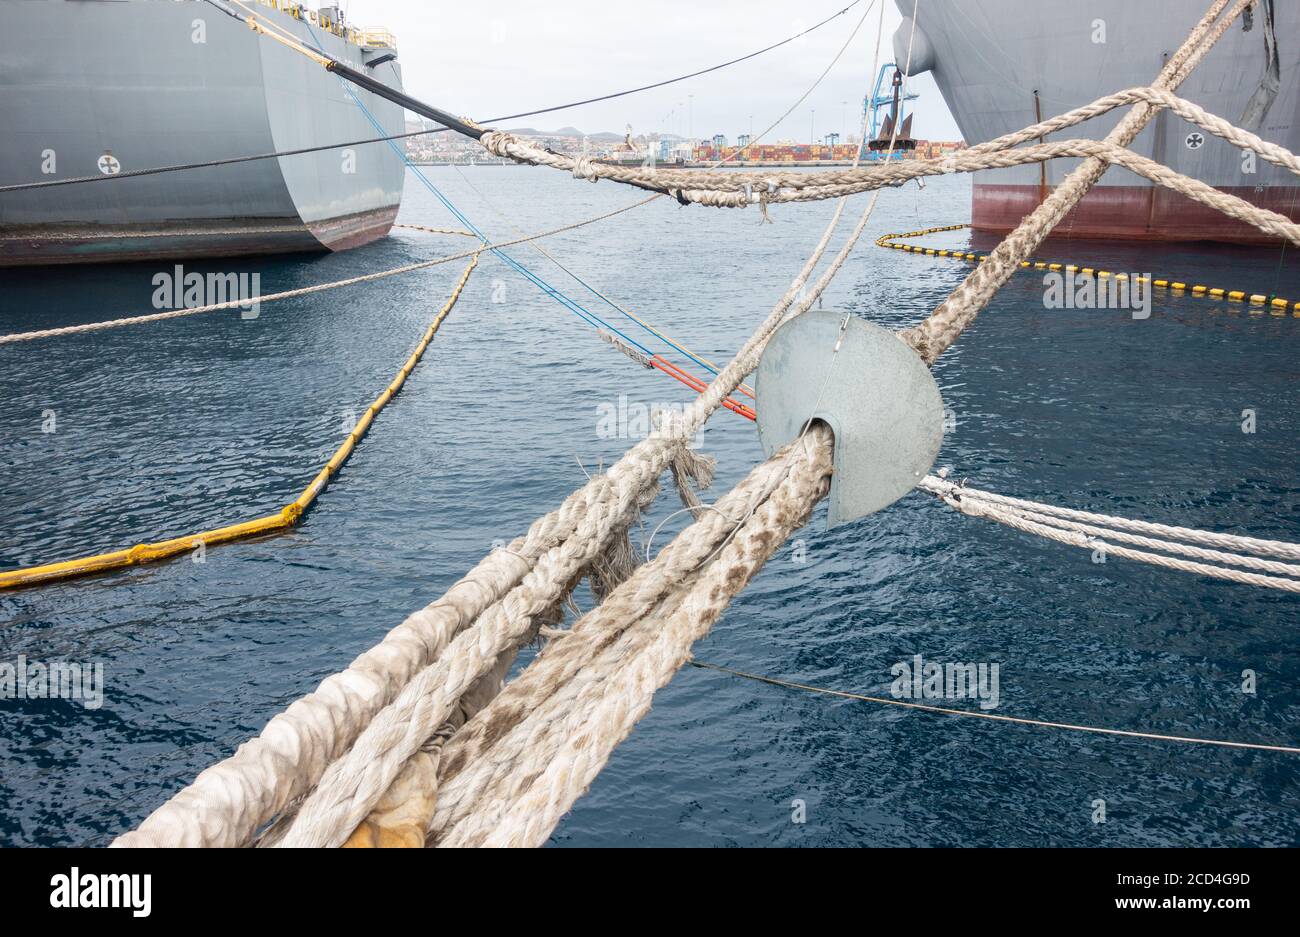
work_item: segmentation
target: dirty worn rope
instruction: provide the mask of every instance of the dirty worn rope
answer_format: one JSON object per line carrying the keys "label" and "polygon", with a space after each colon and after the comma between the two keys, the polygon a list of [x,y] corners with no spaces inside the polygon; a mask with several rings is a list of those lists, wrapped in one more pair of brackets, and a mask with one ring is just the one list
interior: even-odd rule
{"label": "dirty worn rope", "polygon": [[[526,536],[487,557],[440,600],[412,616],[343,672],[326,679],[318,689],[272,720],[259,736],[242,746],[233,756],[201,773],[195,782],[157,809],[134,831],[120,836],[114,845],[247,845],[257,830],[296,802],[311,807],[304,795],[316,788],[328,767],[343,755],[416,674],[435,663],[455,636],[475,624],[481,615],[521,584],[540,558],[572,538],[597,492],[610,492],[612,474],[635,474],[643,491],[657,482],[659,472],[756,365],[768,339],[785,318],[810,309],[852,250],[876,205],[874,195],[854,230],[826,272],[810,288],[809,280],[824,255],[847,202],[841,199],[821,237],[788,289],[735,357],[673,423],[669,433],[661,433],[633,447],[615,466],[569,497],[560,509],[536,521]],[[370,776],[367,791],[334,796],[333,830],[320,826],[302,836],[341,844],[382,797],[404,764],[396,757]],[[348,783],[357,783],[356,761],[335,772]],[[403,703],[406,715],[395,720],[410,719],[414,701],[408,698]],[[436,723],[422,728],[426,740],[440,727]],[[482,653],[480,663],[491,660],[490,654]]]}
{"label": "dirty worn rope", "polygon": [[[779,457],[789,461],[788,475],[739,529],[713,561],[679,590],[670,612],[642,617],[635,628],[598,655],[584,671],[564,686],[572,702],[562,697],[538,713],[537,721],[545,721],[547,732],[534,725],[521,727],[523,734],[537,727],[509,777],[509,789],[463,819],[438,842],[445,846],[542,846],[556,824],[588,786],[613,751],[649,709],[653,696],[689,658],[692,645],[705,635],[732,599],[795,528],[805,523],[810,512],[827,490],[831,468],[829,431],[820,427],[792,443]],[[677,538],[689,541],[695,534],[690,527]]]}
{"label": "dirty worn rope", "polygon": [[[426,611],[434,621],[414,621],[400,638],[380,644],[395,658],[386,670],[378,657],[322,688],[271,722],[263,733],[152,815],[138,832],[122,837],[118,844],[244,842],[277,815],[276,845],[338,845],[372,837],[371,823],[409,779],[437,777],[466,794],[441,811],[427,790],[415,817],[431,806],[438,845],[540,845],[649,706],[654,693],[689,659],[691,646],[826,492],[831,469],[829,432],[818,424],[750,476],[765,480],[756,503],[727,501],[737,514],[704,511],[659,558],[682,572],[678,579],[648,586],[634,575],[606,593],[605,634],[577,639],[573,659],[559,652],[518,695],[501,696],[472,715],[462,703],[520,644],[538,632],[581,576],[592,577],[657,487],[660,474],[688,452],[684,444],[754,366],[777,326],[808,309],[842,265],[868,220],[875,195],[849,239],[810,291],[803,290],[825,251],[845,204],[842,198],[821,240],[789,289],[733,360],[684,411],[573,495],[545,521],[550,535],[523,538],[480,564],[488,589],[469,578]],[[1056,202],[1034,215],[988,267],[1023,258],[1110,164],[1092,155],[1082,176],[1071,175]],[[933,331],[917,344],[926,361],[952,343],[997,288],[981,282],[935,312]],[[1157,86],[1173,88],[1226,28],[1215,22],[1229,0],[1217,0],[1157,80]],[[1106,143],[1126,146],[1153,111],[1146,101],[1137,104]],[[473,765],[484,755],[514,768],[479,772]],[[472,733],[458,746],[454,726],[459,711]],[[528,711],[509,708],[534,691],[541,703]],[[410,842],[409,813],[396,840]],[[1252,0],[1239,0],[1233,17]],[[707,547],[706,560],[689,565]]]}
{"label": "dirty worn rope", "polygon": [[[699,514],[690,538],[675,538],[654,560],[639,567],[623,585],[549,644],[529,668],[512,681],[491,705],[482,711],[448,742],[439,774],[439,794],[429,833],[434,840],[468,814],[471,808],[512,773],[515,753],[531,734],[544,705],[599,654],[664,600],[664,596],[692,577],[736,526],[789,470],[785,461],[762,462],[747,478],[716,502],[713,509]],[[647,641],[654,629],[649,627],[640,631]]]}
{"label": "dirty worn rope", "polygon": [[[662,186],[685,194],[688,200],[712,198],[705,193],[746,194],[746,199],[717,199],[717,205],[735,207],[758,202],[763,196],[771,203],[829,197],[826,192],[849,193],[900,183],[921,176],[999,168],[1063,157],[1098,156],[1145,174],[1152,173],[1152,163],[1116,144],[1087,140],[1062,141],[1068,144],[1093,144],[1091,151],[1041,146],[1012,151],[1015,146],[1076,125],[1123,106],[1140,103],[1166,108],[1240,149],[1251,150],[1265,160],[1300,175],[1300,158],[1283,147],[1265,140],[1158,86],[1132,88],[1102,97],[1089,104],[948,156],[844,170],[829,169],[802,173],[775,171],[720,172],[708,170],[657,169],[619,166],[592,161],[585,176]],[[497,155],[510,156],[518,160],[572,171],[577,161],[507,134],[492,132],[482,142]],[[1170,171],[1157,177],[1161,184],[1176,187],[1190,178]],[[807,189],[816,196],[797,195]]]}
{"label": "dirty worn rope", "polygon": [[[1223,212],[1228,213],[1284,237],[1294,238],[1294,229],[1277,223],[1290,221],[1287,217],[1261,208],[1137,154],[1127,148],[1104,140],[1075,139],[993,151],[972,148],[939,158],[880,164],[856,169],[801,174],[748,172],[697,173],[681,170],[632,170],[590,162],[591,178],[600,178],[603,170],[611,168],[647,186],[657,176],[661,185],[674,184],[673,194],[690,201],[714,207],[744,207],[751,204],[772,204],[821,200],[899,185],[914,178],[1011,167],[1061,158],[1093,158],[1126,168],[1156,183]],[[1284,149],[1242,132],[1252,145],[1270,148],[1266,158],[1298,174],[1297,158]],[[710,187],[690,186],[686,176],[715,176],[707,182]],[[571,157],[554,156],[555,160],[571,161]]]}

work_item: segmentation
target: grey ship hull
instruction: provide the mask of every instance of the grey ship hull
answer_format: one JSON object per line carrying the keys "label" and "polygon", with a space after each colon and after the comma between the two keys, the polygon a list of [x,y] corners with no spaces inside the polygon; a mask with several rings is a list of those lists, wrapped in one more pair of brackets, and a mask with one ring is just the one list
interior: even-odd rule
{"label": "grey ship hull", "polygon": [[[1210,4],[1207,0],[1093,0],[1085,5],[1073,0],[928,0],[920,4],[918,38],[913,45],[913,72],[930,70],[967,142],[974,145],[1036,122],[1035,93],[1044,119],[1122,89],[1149,85]],[[1058,233],[1092,237],[1278,243],[1272,238],[1119,167],[1113,167],[1057,229]],[[1164,111],[1136,138],[1133,151],[1252,202],[1300,221],[1300,180],[1285,170],[1256,159]],[[1264,76],[1266,61],[1263,16],[1258,12],[1249,32],[1237,21],[1176,93],[1237,124]],[[1018,225],[1080,161],[1070,159],[975,173],[971,221],[977,229],[1004,232]],[[1294,151],[1300,150],[1300,2],[1278,0],[1275,21],[1281,81],[1266,115],[1254,133]],[[1116,125],[1124,108],[1051,137],[1100,139]],[[897,62],[905,62],[911,20],[905,19],[893,42]],[[905,17],[914,15],[916,0],[895,0]],[[1105,42],[1095,41],[1101,23]]]}
{"label": "grey ship hull", "polygon": [[[98,174],[100,158],[109,153],[123,171],[364,139],[381,135],[332,74],[276,42],[261,38],[211,5],[193,0],[13,0],[4,3],[0,48],[0,185]],[[0,266],[94,262],[347,249],[388,234],[400,204],[405,169],[398,155],[382,144],[127,179],[0,194]],[[356,67],[390,50],[361,48],[321,29],[259,5],[257,12]],[[404,131],[402,109],[365,91],[354,90],[389,136]],[[389,85],[401,87],[400,66],[391,60],[369,72]]]}

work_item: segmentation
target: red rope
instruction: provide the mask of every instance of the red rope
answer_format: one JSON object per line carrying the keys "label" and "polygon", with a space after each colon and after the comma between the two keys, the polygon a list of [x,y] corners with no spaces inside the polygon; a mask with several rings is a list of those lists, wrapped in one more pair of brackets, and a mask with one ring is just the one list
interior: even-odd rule
{"label": "red rope", "polygon": [[[704,391],[707,385],[701,380],[668,361],[656,353],[650,359],[652,366],[692,388],[698,393]],[[756,412],[751,408],[729,397],[722,400],[722,405],[728,409],[752,421],[756,421]]]}

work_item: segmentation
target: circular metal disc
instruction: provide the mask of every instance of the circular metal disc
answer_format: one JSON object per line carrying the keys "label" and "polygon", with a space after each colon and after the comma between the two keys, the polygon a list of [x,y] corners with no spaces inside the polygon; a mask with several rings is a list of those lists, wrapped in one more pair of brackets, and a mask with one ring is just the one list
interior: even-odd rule
{"label": "circular metal disc", "polygon": [[943,439],[943,402],[931,372],[911,348],[889,330],[850,315],[838,352],[833,351],[840,338],[844,314],[826,310],[809,311],[781,326],[767,345],[754,376],[760,441],[768,457],[799,435],[809,418],[823,419],[833,430],[836,443],[827,527],[852,521],[886,507],[909,492],[931,469]]}

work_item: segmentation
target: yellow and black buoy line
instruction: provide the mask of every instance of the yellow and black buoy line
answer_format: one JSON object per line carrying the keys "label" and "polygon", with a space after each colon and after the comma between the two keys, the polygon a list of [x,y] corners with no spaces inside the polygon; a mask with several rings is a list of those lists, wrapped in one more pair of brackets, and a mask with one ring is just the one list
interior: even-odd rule
{"label": "yellow and black buoy line", "polygon": [[[1289,310],[1293,317],[1300,318],[1300,303],[1279,296],[1250,291],[1219,288],[1167,278],[1119,273],[1079,264],[1027,259],[1018,263],[1021,269],[1070,273],[1076,276],[1132,281],[1175,293],[1269,308],[1275,316],[1285,315]],[[877,238],[876,244],[881,247],[928,256],[941,257],[974,263],[984,263],[989,253],[956,248],[935,248],[918,244],[900,243],[904,239],[916,238],[939,233],[970,229],[970,224],[963,223],[926,228],[902,233],[887,233]]]}

